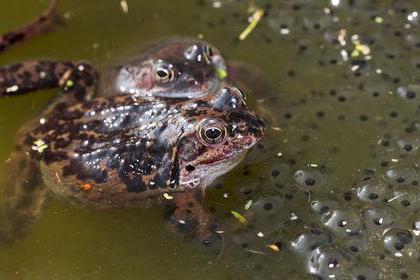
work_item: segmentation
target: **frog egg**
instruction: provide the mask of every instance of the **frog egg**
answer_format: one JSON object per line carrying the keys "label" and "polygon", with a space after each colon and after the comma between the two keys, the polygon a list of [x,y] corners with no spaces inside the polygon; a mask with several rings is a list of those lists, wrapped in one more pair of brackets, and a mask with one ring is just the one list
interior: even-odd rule
{"label": "frog egg", "polygon": [[240,193],[246,196],[252,196],[252,194],[254,194],[256,190],[260,187],[260,183],[252,182],[254,183],[250,183],[244,186],[240,189]]}
{"label": "frog egg", "polygon": [[412,65],[415,69],[419,69],[420,71],[420,57],[415,57],[411,59],[410,60],[410,61]]}
{"label": "frog egg", "polygon": [[245,249],[249,248],[249,247],[254,245],[253,242],[255,241],[255,237],[253,235],[251,231],[247,230],[236,230],[232,237],[232,241],[236,244]]}
{"label": "frog egg", "polygon": [[397,144],[400,150],[401,154],[410,154],[418,150],[420,142],[418,138],[413,137],[408,139],[403,139],[397,140]]}
{"label": "frog egg", "polygon": [[262,231],[270,231],[278,228],[283,226],[286,222],[290,220],[290,216],[289,209],[285,207],[283,199],[277,196],[271,197],[264,197],[259,199],[251,206],[250,210],[252,218],[255,223],[255,227]]}
{"label": "frog egg", "polygon": [[320,30],[324,30],[334,24],[334,23],[331,17],[324,17],[317,15],[312,15],[311,17],[307,17],[303,18],[303,28],[308,31],[312,31],[317,32]]}
{"label": "frog egg", "polygon": [[343,248],[332,244],[320,247],[313,251],[309,259],[307,264],[307,268],[310,273],[315,275],[324,279],[343,279],[344,275],[346,275],[346,269],[350,266],[353,261],[353,257],[350,252]]}
{"label": "frog egg", "polygon": [[312,190],[322,187],[320,186],[325,186],[326,182],[326,180],[325,176],[318,171],[309,171],[299,170],[294,173],[294,178],[297,184],[302,188],[306,190]]}
{"label": "frog egg", "polygon": [[320,199],[313,200],[311,203],[311,207],[314,212],[318,214],[322,215],[331,210],[332,209],[337,209],[339,206],[339,202],[330,198],[318,198]]}
{"label": "frog egg", "polygon": [[404,187],[401,187],[394,191],[393,193],[393,197],[387,201],[396,208],[397,208],[401,211],[402,210],[410,212],[419,210],[420,204],[420,189],[417,188],[412,186],[408,186]]}
{"label": "frog egg", "polygon": [[386,94],[389,90],[388,86],[386,84],[382,83],[372,83],[374,84],[367,85],[364,92],[365,92],[369,95],[374,98],[377,98],[381,96]]}
{"label": "frog egg", "polygon": [[288,164],[280,163],[282,164],[275,163],[267,170],[269,170],[269,174],[268,174],[270,179],[276,182],[288,177],[290,173],[290,167]]}
{"label": "frog egg", "polygon": [[414,243],[413,237],[409,231],[403,229],[395,228],[389,230],[385,233],[383,238],[384,248],[386,252],[392,254],[396,257],[401,257],[405,255],[412,256],[413,253]]}
{"label": "frog egg", "polygon": [[290,243],[290,249],[295,253],[302,256],[309,256],[314,250],[323,245],[331,243],[333,240],[333,236],[328,232],[324,230],[317,228],[312,228],[307,230],[296,235],[296,236]]}
{"label": "frog egg", "polygon": [[402,86],[398,87],[397,90],[398,95],[403,98],[409,100],[415,100],[418,95],[419,95],[420,91],[420,86],[416,85],[410,85],[406,87]]}
{"label": "frog egg", "polygon": [[334,232],[344,236],[355,234],[360,232],[362,228],[362,218],[359,209],[348,208],[344,209],[337,209],[326,213],[322,216],[321,220],[323,224],[329,228]]}
{"label": "frog egg", "polygon": [[[420,39],[416,34],[410,33],[406,35],[405,38],[408,44],[414,47],[416,47],[419,43],[420,45]],[[408,17],[409,17],[413,18],[410,14]],[[417,17],[414,18],[419,19],[418,18],[418,15]]]}
{"label": "frog egg", "polygon": [[377,280],[382,279],[382,277],[377,268],[377,267],[371,264],[364,263],[360,263],[353,265],[350,271],[353,280]]}
{"label": "frog egg", "polygon": [[416,185],[419,181],[419,170],[415,169],[416,168],[404,167],[401,167],[397,168],[391,169],[386,172],[386,177],[388,182],[393,185],[398,186]]}
{"label": "frog egg", "polygon": [[398,218],[399,218],[395,209],[388,205],[384,204],[379,205],[378,203],[374,205],[369,207],[364,211],[364,220],[367,230],[374,232],[383,232],[383,230],[387,229],[395,223],[396,223]]}
{"label": "frog egg", "polygon": [[354,254],[358,255],[364,253],[369,249],[369,245],[368,238],[364,235],[358,233],[348,236],[343,242],[343,247],[347,248],[348,250]]}
{"label": "frog egg", "polygon": [[388,185],[384,182],[379,180],[372,179],[370,180],[364,181],[362,185],[361,186],[357,188],[357,195],[359,199],[365,202],[373,203],[386,201],[392,194],[390,189]]}
{"label": "frog egg", "polygon": [[251,208],[252,211],[259,216],[270,216],[275,215],[284,208],[284,200],[279,197],[264,197],[266,198],[261,198],[254,203]]}
{"label": "frog egg", "polygon": [[290,34],[293,30],[296,24],[296,20],[294,16],[292,16],[286,11],[276,11],[275,14],[268,19],[268,26],[272,29],[278,32],[279,32],[280,35],[285,36]]}

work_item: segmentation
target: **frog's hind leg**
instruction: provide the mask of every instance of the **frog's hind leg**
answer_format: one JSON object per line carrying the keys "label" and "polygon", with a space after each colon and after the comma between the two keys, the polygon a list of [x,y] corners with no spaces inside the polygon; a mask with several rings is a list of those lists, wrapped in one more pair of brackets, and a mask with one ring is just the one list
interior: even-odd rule
{"label": "frog's hind leg", "polygon": [[57,4],[58,0],[52,0],[49,7],[39,17],[33,21],[23,26],[12,31],[6,33],[0,36],[0,53],[12,46],[27,39],[43,33],[51,27],[54,21],[54,17]]}
{"label": "frog's hind leg", "polygon": [[18,95],[38,90],[50,88],[61,88],[66,92],[71,92],[73,97],[78,101],[89,100],[95,95],[97,80],[97,73],[93,66],[87,63],[81,62],[68,62],[41,60],[28,61],[0,68],[0,98],[7,96]]}
{"label": "frog's hind leg", "polygon": [[172,194],[173,199],[168,201],[165,211],[165,215],[167,218],[170,227],[173,231],[181,233],[185,238],[197,238],[206,245],[211,244],[220,239],[220,235],[218,233],[218,225],[215,221],[213,216],[205,211],[202,204],[203,196],[203,190],[198,190]]}
{"label": "frog's hind leg", "polygon": [[47,196],[47,189],[42,183],[36,163],[25,155],[25,158],[12,156],[10,162],[13,166],[8,180],[8,184],[4,185],[2,192],[4,198],[0,200],[0,245],[6,245],[18,241],[24,237],[29,230],[31,226],[38,218],[42,209]]}

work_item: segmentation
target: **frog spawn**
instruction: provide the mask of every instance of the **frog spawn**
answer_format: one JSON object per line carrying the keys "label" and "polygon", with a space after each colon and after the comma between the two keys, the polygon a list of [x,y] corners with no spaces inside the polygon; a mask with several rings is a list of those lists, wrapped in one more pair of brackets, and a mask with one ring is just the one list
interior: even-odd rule
{"label": "frog spawn", "polygon": [[[255,34],[256,41],[274,45],[289,56],[287,66],[270,69],[283,84],[280,89],[282,102],[263,103],[265,110],[276,116],[278,130],[273,129],[264,144],[261,155],[253,160],[258,166],[244,170],[239,196],[244,205],[250,201],[267,201],[281,196],[278,207],[273,206],[275,216],[279,208],[290,215],[288,221],[275,224],[267,211],[248,210],[252,215],[247,227],[250,240],[258,240],[257,233],[262,232],[267,243],[281,239],[287,246],[282,255],[292,254],[305,265],[307,271],[323,279],[341,276],[345,279],[415,279],[420,277],[415,255],[418,249],[419,183],[418,153],[419,143],[418,99],[420,95],[417,79],[420,62],[417,52],[418,46],[418,20],[411,17],[416,8],[411,2],[398,1],[380,8],[367,1],[332,1],[327,5],[307,1],[277,2],[270,1],[266,6],[266,26]],[[310,256],[323,256],[324,245],[337,255],[339,269],[334,269],[335,265],[321,262],[322,257],[316,257],[310,263]],[[311,249],[297,250],[305,239],[314,240]],[[324,239],[315,235],[308,233],[314,226],[329,237]],[[405,246],[398,253],[393,246],[399,242]],[[313,77],[316,68],[316,79],[306,79],[307,75]],[[280,165],[286,165],[288,169],[278,170]],[[228,1],[222,1],[224,6],[229,6]],[[250,245],[254,250],[263,249]],[[401,230],[411,235],[400,234]],[[398,241],[398,232],[403,240]],[[270,65],[275,64],[269,57]]]}

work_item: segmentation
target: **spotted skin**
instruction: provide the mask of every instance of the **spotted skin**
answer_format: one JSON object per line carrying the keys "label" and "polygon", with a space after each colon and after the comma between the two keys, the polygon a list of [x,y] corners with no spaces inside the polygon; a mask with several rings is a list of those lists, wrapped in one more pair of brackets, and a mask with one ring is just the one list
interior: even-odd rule
{"label": "spotted skin", "polygon": [[[70,93],[60,97],[49,106],[40,117],[24,126],[18,134],[16,148],[10,157],[11,177],[5,205],[0,213],[0,241],[13,241],[22,237],[39,216],[48,192],[84,206],[98,208],[144,206],[157,201],[164,201],[172,210],[168,221],[172,229],[207,242],[217,239],[216,226],[212,217],[201,208],[204,190],[215,178],[229,171],[240,161],[245,153],[264,135],[265,123],[246,107],[243,95],[227,83],[212,86],[213,82],[218,83],[207,60],[197,59],[207,45],[200,42],[191,46],[199,46],[186,59],[185,54],[186,41],[172,43],[171,47],[178,46],[172,54],[167,47],[160,47],[147,54],[149,58],[162,56],[173,62],[189,59],[184,70],[191,71],[195,87],[188,83],[182,83],[165,87],[155,85],[146,90],[153,92],[170,93],[194,92],[199,95],[166,95],[152,97],[130,92],[104,91],[96,97],[97,74],[93,67],[87,63],[43,61],[29,61],[6,67],[0,68],[0,97],[11,96],[46,88],[60,87]],[[204,123],[216,123],[223,128],[223,141],[208,143],[203,138]],[[39,33],[30,30],[43,30],[34,28],[34,23],[18,30],[29,30],[23,40]],[[52,7],[44,15],[52,15]],[[4,45],[7,33],[1,37]],[[204,90],[210,92],[211,86],[211,94],[201,94]],[[37,22],[44,24],[45,19]]]}
{"label": "spotted skin", "polygon": [[0,97],[6,96],[17,95],[42,89],[54,88],[58,87],[62,88],[65,92],[72,92],[72,97],[80,101],[84,100],[88,100],[92,98],[95,92],[97,77],[97,73],[90,64],[82,62],[78,63],[68,62],[42,61],[28,61],[0,68]]}
{"label": "spotted skin", "polygon": [[[199,238],[207,243],[216,239],[216,227],[212,218],[201,207],[205,187],[217,177],[233,168],[242,158],[245,153],[264,135],[265,123],[246,107],[237,90],[226,88],[216,95],[196,100],[149,101],[129,94],[124,94],[108,97],[100,97],[84,102],[58,102],[46,110],[44,114],[24,127],[18,136],[19,140],[15,154],[28,155],[27,161],[36,169],[41,179],[39,187],[45,186],[53,193],[74,203],[94,208],[127,207],[137,207],[160,201],[168,203],[167,194],[174,197],[168,201],[175,207],[169,222],[173,229],[182,233],[186,236]],[[202,135],[204,125],[208,120],[222,122],[226,130],[225,138],[222,143],[212,144],[204,142]],[[40,209],[40,205],[33,192],[28,192],[16,184],[24,198],[18,197],[14,200],[28,200],[27,209]],[[24,220],[27,214],[15,211],[14,219]],[[28,221],[37,219],[34,213]],[[25,169],[21,169],[23,173],[17,176],[25,176]],[[34,193],[45,195],[44,190]],[[237,102],[231,102],[236,98]]]}

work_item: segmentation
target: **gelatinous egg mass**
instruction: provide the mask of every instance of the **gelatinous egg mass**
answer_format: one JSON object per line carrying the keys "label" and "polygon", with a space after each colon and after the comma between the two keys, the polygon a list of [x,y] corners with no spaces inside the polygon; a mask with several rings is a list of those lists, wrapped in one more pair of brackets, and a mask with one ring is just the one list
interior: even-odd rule
{"label": "gelatinous egg mass", "polygon": [[[240,224],[232,218],[225,218],[233,230],[224,236],[232,236],[235,243],[250,255],[249,262],[262,263],[267,275],[295,275],[297,280],[312,275],[317,279],[420,279],[420,152],[420,23],[418,13],[420,6],[419,1],[381,1],[331,1],[257,1],[266,14],[246,39],[235,44],[230,51],[240,60],[244,60],[258,68],[258,78],[250,82],[252,75],[242,81],[242,86],[253,91],[248,100],[269,120],[270,128],[267,138],[255,148],[240,167],[222,179],[223,188],[209,192],[212,198],[230,193],[224,205],[219,205],[220,213],[235,208],[247,219],[247,224]],[[221,0],[223,7],[241,9],[240,5]],[[246,58],[258,44],[258,58]],[[268,246],[277,243],[282,245],[278,253]],[[233,17],[232,22],[241,22],[242,17]]]}

